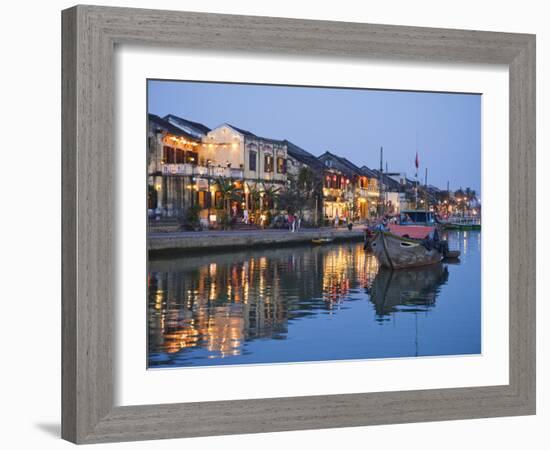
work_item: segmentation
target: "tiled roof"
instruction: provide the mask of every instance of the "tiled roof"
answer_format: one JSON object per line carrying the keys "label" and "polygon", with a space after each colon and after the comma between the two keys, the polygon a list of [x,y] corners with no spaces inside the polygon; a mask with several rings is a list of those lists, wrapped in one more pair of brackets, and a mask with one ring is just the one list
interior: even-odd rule
{"label": "tiled roof", "polygon": [[169,114],[165,116],[164,115],[163,119],[170,122],[175,126],[186,131],[186,129],[190,131],[199,135],[204,135],[208,133],[211,129],[203,124],[185,119],[180,117],[173,114]]}
{"label": "tiled roof", "polygon": [[224,124],[230,127],[241,134],[248,137],[258,139],[269,142],[277,144],[285,144],[285,141],[280,140],[271,138],[267,138],[262,136],[259,136],[249,131],[235,126],[229,123]]}
{"label": "tiled roof", "polygon": [[230,126],[232,128],[242,134],[247,136],[254,137],[258,137],[253,133],[249,131],[235,126],[231,124],[227,123],[226,125]]}
{"label": "tiled roof", "polygon": [[373,178],[378,178],[378,174],[376,171],[369,168],[365,165],[363,166],[362,166],[360,170],[362,171],[362,173],[368,177]]}
{"label": "tiled roof", "polygon": [[150,124],[154,124],[156,129],[165,131],[168,133],[178,136],[184,137],[187,139],[195,141],[200,143],[200,139],[186,132],[170,123],[164,119],[156,115],[152,114],[148,114],[148,119]]}
{"label": "tiled roof", "polygon": [[331,160],[333,164],[330,168],[333,168],[342,172],[347,176],[351,177],[354,175],[364,175],[361,169],[351,162],[345,158],[336,155],[328,151],[319,156],[319,160],[327,167],[325,163],[327,160]]}
{"label": "tiled roof", "polygon": [[314,169],[321,170],[325,167],[319,159],[304,149],[289,141],[285,140],[287,147],[287,152],[290,156]]}
{"label": "tiled roof", "polygon": [[[287,140],[281,140],[263,137],[255,134],[248,130],[226,123],[225,124],[244,136],[282,145],[286,145],[288,154],[297,160],[317,170],[322,170],[326,168],[325,161],[330,158],[333,162],[333,168],[342,172],[349,177],[356,175],[361,175],[373,178],[380,179],[380,174],[378,170],[369,168],[365,165],[359,167],[345,157],[336,155],[328,151],[317,157],[295,144]],[[202,137],[211,131],[211,129],[200,123],[181,118],[173,114],[169,114],[162,118],[153,114],[148,114],[149,122],[155,124],[156,128],[178,136],[182,136],[188,139],[200,142]],[[400,190],[413,188],[417,182],[409,178],[405,178],[405,185],[382,172],[381,176],[383,184],[390,189]],[[427,189],[431,194],[440,190],[437,187],[429,185]]]}

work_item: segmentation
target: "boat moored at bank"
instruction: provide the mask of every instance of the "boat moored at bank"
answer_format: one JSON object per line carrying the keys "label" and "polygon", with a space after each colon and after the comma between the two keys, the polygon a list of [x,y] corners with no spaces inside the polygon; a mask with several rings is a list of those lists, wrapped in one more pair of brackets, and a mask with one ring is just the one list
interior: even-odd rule
{"label": "boat moored at bank", "polygon": [[481,229],[481,221],[479,217],[452,217],[445,221],[441,222],[443,229],[448,230],[458,230],[462,231],[479,230]]}
{"label": "boat moored at bank", "polygon": [[386,229],[377,231],[371,246],[373,252],[377,258],[381,266],[393,269],[399,269],[425,266],[441,262],[448,255],[456,258],[459,254],[455,251],[450,252],[447,242],[439,239],[439,234],[436,227],[414,225],[413,226],[390,224]]}

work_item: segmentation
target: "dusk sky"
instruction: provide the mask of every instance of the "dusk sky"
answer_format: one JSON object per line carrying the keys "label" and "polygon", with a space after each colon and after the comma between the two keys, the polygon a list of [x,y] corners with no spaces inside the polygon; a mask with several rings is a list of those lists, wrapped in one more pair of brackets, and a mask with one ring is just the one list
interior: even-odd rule
{"label": "dusk sky", "polygon": [[417,147],[420,161],[419,178],[424,183],[425,168],[428,167],[428,183],[445,189],[448,180],[452,190],[469,187],[481,194],[481,96],[474,94],[453,94],[299,87],[168,81],[149,81],[148,100],[148,112],[162,116],[171,113],[189,120],[199,122],[211,128],[227,123],[246,129],[259,136],[289,140],[317,156],[328,150],[349,159],[358,166],[379,167],[380,147],[384,147],[384,160],[390,172],[406,172],[412,179],[415,173],[414,160]]}

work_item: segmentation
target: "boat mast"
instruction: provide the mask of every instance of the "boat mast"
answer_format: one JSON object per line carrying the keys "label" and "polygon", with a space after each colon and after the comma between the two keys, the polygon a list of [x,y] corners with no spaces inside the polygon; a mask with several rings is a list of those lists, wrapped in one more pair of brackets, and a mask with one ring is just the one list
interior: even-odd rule
{"label": "boat mast", "polygon": [[381,145],[380,150],[380,156],[379,177],[379,206],[380,204],[379,212],[379,216],[385,215],[384,214],[385,206],[383,203],[383,170],[383,148]]}
{"label": "boat mast", "polygon": [[418,131],[416,131],[416,141],[415,145],[416,147],[415,168],[415,185],[414,189],[415,199],[415,209],[418,209],[418,169],[419,165],[418,152]]}
{"label": "boat mast", "polygon": [[[388,199],[387,194],[388,196],[388,191],[386,188],[384,191],[384,200],[385,208],[387,207],[388,203]],[[387,178],[389,173],[388,168],[388,164],[386,160],[385,167],[385,172]]]}
{"label": "boat mast", "polygon": [[427,212],[429,208],[429,201],[427,184],[428,174],[428,169],[426,166],[425,171],[425,200],[426,206],[425,204],[426,210]]}

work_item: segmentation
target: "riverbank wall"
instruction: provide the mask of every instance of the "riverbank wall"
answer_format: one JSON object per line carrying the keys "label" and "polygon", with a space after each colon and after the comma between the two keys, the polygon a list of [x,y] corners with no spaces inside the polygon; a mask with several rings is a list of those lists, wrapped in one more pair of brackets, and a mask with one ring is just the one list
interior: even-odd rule
{"label": "riverbank wall", "polygon": [[290,232],[286,230],[266,230],[244,231],[207,232],[158,233],[149,235],[147,241],[149,256],[160,256],[174,254],[196,252],[221,251],[226,250],[299,245],[312,244],[312,239],[331,239],[335,242],[350,241],[363,241],[364,232],[361,228],[353,230],[328,228],[306,229],[295,232]]}

